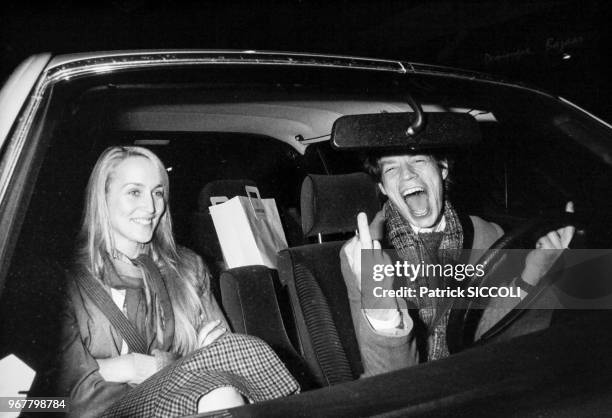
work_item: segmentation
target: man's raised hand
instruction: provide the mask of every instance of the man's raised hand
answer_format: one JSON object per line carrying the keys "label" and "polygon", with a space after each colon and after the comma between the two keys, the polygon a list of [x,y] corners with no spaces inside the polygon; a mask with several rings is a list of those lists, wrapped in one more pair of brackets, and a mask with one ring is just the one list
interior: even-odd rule
{"label": "man's raised hand", "polygon": [[[536,249],[532,250],[526,257],[525,266],[521,276],[524,281],[532,285],[536,285],[540,279],[553,265],[561,254],[564,249],[568,248],[575,231],[575,226],[566,226],[555,230],[551,231],[537,240],[536,245]],[[570,213],[574,213],[574,206],[572,201],[566,203],[566,212]]]}

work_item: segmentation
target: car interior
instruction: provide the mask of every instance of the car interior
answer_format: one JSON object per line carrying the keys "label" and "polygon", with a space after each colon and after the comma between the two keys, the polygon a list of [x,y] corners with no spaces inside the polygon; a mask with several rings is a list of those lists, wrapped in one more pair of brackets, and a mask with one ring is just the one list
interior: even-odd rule
{"label": "car interior", "polygon": [[[602,129],[542,94],[506,85],[428,75],[412,76],[368,71],[245,66],[235,67],[155,69],[104,74],[58,82],[46,99],[45,115],[31,135],[38,136],[38,163],[30,168],[29,195],[22,214],[1,304],[0,355],[15,352],[38,371],[35,393],[46,393],[53,384],[54,360],[66,272],[70,265],[83,210],[84,190],[90,171],[100,153],[111,145],[139,145],[151,149],[166,165],[170,178],[170,208],[177,242],[197,252],[212,270],[212,289],[235,331],[255,335],[268,342],[298,380],[303,391],[355,381],[363,371],[339,263],[339,251],[344,242],[355,234],[357,212],[366,211],[370,220],[382,206],[383,198],[361,164],[369,149],[336,149],[330,142],[334,121],[344,115],[397,113],[412,110],[405,98],[407,91],[421,105],[426,115],[446,112],[468,115],[479,128],[480,142],[444,150],[452,162],[449,198],[458,209],[499,224],[507,232],[515,230],[533,217],[557,218],[568,199],[576,203],[577,248],[610,248],[612,232],[606,217],[612,205],[609,195],[612,152]],[[246,185],[257,186],[264,198],[275,198],[289,247],[279,253],[277,270],[258,265],[226,269],[209,211],[212,196],[244,196]],[[492,341],[505,341],[568,320],[568,312],[554,311],[541,320],[496,336]]]}

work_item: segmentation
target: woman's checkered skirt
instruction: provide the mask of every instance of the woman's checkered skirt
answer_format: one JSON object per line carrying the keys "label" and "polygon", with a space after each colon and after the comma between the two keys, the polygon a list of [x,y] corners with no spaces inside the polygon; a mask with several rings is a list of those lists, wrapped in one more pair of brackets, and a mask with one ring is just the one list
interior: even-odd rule
{"label": "woman's checkered skirt", "polygon": [[228,334],[213,343],[186,356],[160,371],[139,385],[130,390],[105,413],[104,417],[169,417],[196,414],[198,399],[212,390],[222,387],[233,387],[251,402],[257,402],[294,394],[299,392],[299,386],[270,347],[259,338],[238,334]]}

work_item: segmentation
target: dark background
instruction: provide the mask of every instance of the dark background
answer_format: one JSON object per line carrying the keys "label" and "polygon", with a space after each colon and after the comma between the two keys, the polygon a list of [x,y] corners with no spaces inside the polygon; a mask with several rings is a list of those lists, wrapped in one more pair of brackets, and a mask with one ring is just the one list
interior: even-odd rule
{"label": "dark background", "polygon": [[319,2],[307,0],[248,2],[114,0],[101,3],[53,0],[34,5],[11,0],[0,6],[0,76],[3,80],[20,61],[33,53],[47,51],[59,53],[123,49],[158,48],[245,49],[315,52],[389,58],[466,68],[494,74],[513,81],[521,81],[564,96],[608,121],[612,120],[611,86],[607,63],[610,53],[609,19],[611,8],[606,1],[384,1],[349,1]]}

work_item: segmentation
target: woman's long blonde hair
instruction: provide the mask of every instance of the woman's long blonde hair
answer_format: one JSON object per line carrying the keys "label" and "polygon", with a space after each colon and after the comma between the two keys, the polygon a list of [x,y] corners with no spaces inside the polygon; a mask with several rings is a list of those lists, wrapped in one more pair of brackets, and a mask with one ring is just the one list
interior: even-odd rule
{"label": "woman's long blonde hair", "polygon": [[169,202],[169,181],[167,172],[161,160],[152,152],[146,148],[131,146],[115,146],[106,149],[101,155],[95,165],[87,185],[84,216],[79,236],[79,246],[77,252],[77,262],[96,278],[103,280],[104,253],[113,255],[115,248],[106,196],[116,168],[124,160],[134,157],[146,158],[158,169],[162,180],[166,210],[160,219],[151,241],[144,245],[143,251],[151,255],[157,266],[172,273],[165,280],[173,309],[175,320],[174,340],[170,350],[183,355],[197,348],[197,331],[205,311],[198,296],[197,263],[190,257],[181,257],[173,236]]}

